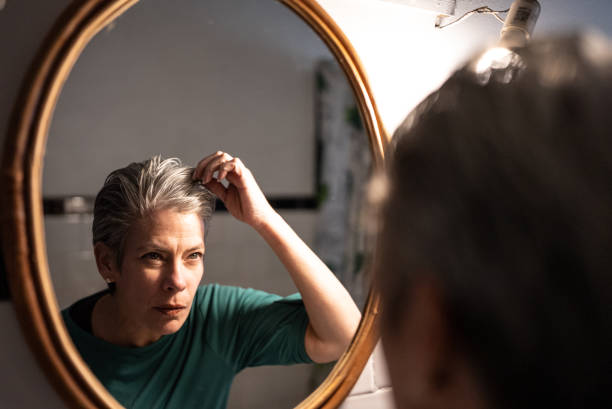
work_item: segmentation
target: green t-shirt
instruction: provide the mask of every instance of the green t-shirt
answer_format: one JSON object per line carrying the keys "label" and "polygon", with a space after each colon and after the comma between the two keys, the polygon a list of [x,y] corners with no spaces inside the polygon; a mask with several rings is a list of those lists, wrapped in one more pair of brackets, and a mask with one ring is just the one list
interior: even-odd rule
{"label": "green t-shirt", "polygon": [[304,340],[308,319],[299,293],[285,298],[257,290],[215,285],[200,286],[195,296],[189,316],[180,330],[144,347],[133,348],[117,346],[97,338],[76,324],[69,313],[75,304],[62,312],[65,323],[75,345],[93,372],[115,398],[127,408],[178,408],[182,409],[191,408],[215,409],[225,407],[234,375],[245,367],[263,365],[282,365],[312,362],[305,351]]}

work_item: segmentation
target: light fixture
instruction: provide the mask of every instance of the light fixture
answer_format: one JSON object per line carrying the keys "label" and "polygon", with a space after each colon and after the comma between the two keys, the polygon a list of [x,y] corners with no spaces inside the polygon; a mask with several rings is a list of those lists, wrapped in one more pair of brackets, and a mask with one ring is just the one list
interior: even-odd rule
{"label": "light fixture", "polygon": [[[482,6],[467,12],[450,22],[444,24],[444,20],[449,16],[446,14],[439,14],[436,19],[435,23],[435,27],[439,29],[445,28],[462,21],[471,16],[477,14],[486,14],[494,17],[503,24],[500,41],[504,43],[507,48],[522,46],[526,44],[530,37],[540,12],[541,6],[537,0],[515,0],[509,8],[504,10],[495,10],[487,6]],[[500,15],[504,13],[508,13],[504,20]]]}
{"label": "light fixture", "polygon": [[515,0],[512,4],[509,10],[500,33],[500,38],[496,45],[484,52],[478,60],[473,68],[478,78],[481,83],[486,83],[493,79],[498,82],[505,83],[510,82],[518,72],[524,68],[524,64],[521,58],[516,52],[516,50],[525,46],[529,41],[541,9],[540,3],[536,0]]}
{"label": "light fixture", "polygon": [[540,13],[541,7],[537,0],[515,0],[511,6],[500,33],[500,39],[497,46],[512,49],[525,46],[530,38]]}
{"label": "light fixture", "polygon": [[[541,9],[540,3],[536,0],[515,0],[507,10],[494,10],[487,6],[481,6],[464,14],[460,17],[448,23],[443,24],[444,15],[439,15],[434,26],[440,29],[445,28],[475,14],[488,14],[493,16],[503,24],[497,44],[484,52],[473,66],[473,70],[477,75],[480,82],[484,83],[488,82],[493,78],[497,81],[505,83],[509,82],[524,66],[521,58],[515,51],[527,44],[530,39]],[[507,13],[506,18],[502,20],[501,13]]]}

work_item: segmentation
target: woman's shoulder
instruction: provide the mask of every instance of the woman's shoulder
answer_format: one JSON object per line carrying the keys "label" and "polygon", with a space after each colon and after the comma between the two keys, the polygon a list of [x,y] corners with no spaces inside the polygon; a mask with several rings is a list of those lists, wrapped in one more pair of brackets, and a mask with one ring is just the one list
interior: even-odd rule
{"label": "woman's shoulder", "polygon": [[228,304],[247,304],[263,302],[272,302],[281,298],[280,296],[264,291],[251,288],[244,288],[239,286],[225,285],[214,283],[200,286],[197,291],[196,298],[200,302]]}

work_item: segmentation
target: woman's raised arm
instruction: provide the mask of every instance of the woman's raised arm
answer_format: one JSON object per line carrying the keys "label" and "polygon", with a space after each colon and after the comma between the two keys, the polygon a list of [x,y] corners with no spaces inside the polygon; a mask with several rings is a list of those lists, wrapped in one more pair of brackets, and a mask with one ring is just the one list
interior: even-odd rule
{"label": "woman's raised arm", "polygon": [[[305,348],[310,358],[316,362],[328,362],[338,359],[349,344],[361,319],[361,315],[351,296],[337,278],[308,246],[299,237],[277,212],[270,206],[250,171],[238,158],[234,158],[226,153],[219,151],[199,161],[194,174],[194,179],[198,179],[222,200],[230,213],[235,217],[253,227],[270,246],[286,268],[302,297],[310,322],[305,335]],[[225,178],[230,183],[226,189],[219,181]]]}

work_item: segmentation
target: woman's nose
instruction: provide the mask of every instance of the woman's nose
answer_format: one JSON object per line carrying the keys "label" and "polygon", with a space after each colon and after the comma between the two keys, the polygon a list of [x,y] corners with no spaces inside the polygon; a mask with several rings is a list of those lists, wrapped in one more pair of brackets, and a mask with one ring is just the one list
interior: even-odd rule
{"label": "woman's nose", "polygon": [[186,288],[185,273],[184,268],[179,263],[175,263],[172,267],[172,270],[167,273],[164,284],[164,288],[166,291],[179,292]]}

